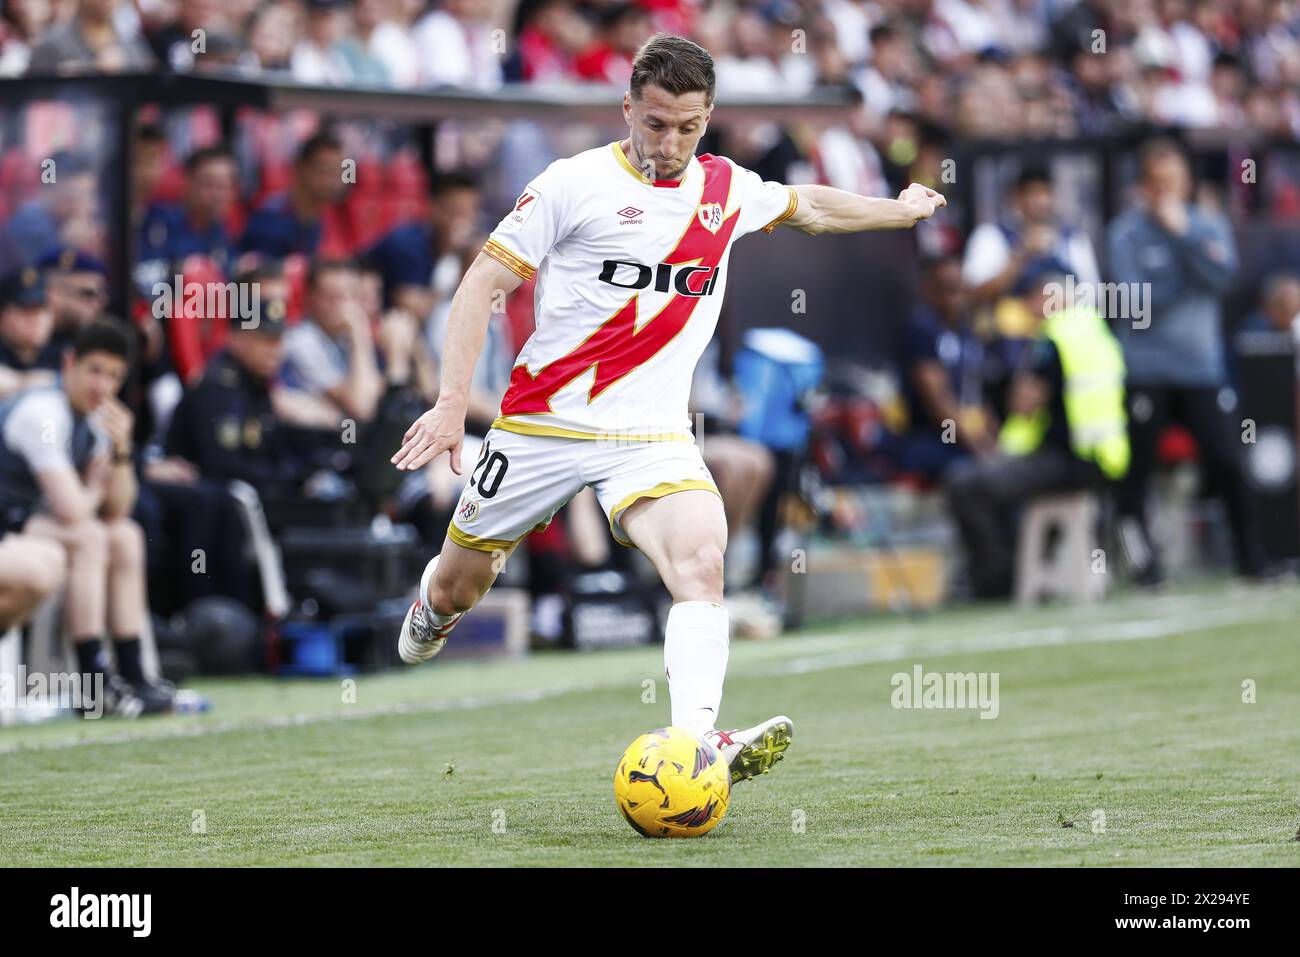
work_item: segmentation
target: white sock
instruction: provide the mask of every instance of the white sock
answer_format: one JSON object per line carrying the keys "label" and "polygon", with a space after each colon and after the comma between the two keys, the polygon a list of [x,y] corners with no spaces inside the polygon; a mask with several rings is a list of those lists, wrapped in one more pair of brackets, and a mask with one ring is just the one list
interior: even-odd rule
{"label": "white sock", "polygon": [[435,627],[439,628],[443,627],[457,619],[464,612],[459,612],[448,615],[439,614],[428,608],[428,618]]}
{"label": "white sock", "polygon": [[729,652],[729,615],[724,605],[705,601],[676,602],[671,608],[667,619],[664,658],[671,699],[672,725],[685,728],[699,736],[715,728],[721,699]]}

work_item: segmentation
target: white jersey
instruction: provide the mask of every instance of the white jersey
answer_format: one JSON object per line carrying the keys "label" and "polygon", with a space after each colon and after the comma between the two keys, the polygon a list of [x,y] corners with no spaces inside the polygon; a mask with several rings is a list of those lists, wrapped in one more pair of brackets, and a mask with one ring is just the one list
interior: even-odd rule
{"label": "white jersey", "polygon": [[707,155],[692,158],[681,181],[648,180],[633,167],[617,142],[554,162],[532,182],[487,241],[483,250],[525,279],[537,278],[535,301],[536,329],[518,355],[495,427],[510,432],[564,437],[691,441],[688,401],[694,368],[717,327],[731,244],[747,233],[772,230],[796,211],[797,196],[791,187],[764,180],[725,158]]}

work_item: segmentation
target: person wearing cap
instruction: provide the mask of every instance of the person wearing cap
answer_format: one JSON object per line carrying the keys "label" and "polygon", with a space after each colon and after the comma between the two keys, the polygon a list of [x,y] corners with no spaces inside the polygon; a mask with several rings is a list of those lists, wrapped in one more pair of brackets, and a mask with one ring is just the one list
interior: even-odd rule
{"label": "person wearing cap", "polygon": [[164,445],[168,457],[189,463],[201,477],[221,481],[242,480],[260,490],[292,488],[304,476],[287,443],[285,432],[273,402],[272,391],[284,357],[285,303],[277,298],[262,303],[261,313],[253,322],[237,317],[231,318],[226,346],[214,355],[195,384],[187,388],[172,417]]}
{"label": "person wearing cap", "polygon": [[81,328],[102,316],[108,300],[107,271],[102,261],[73,246],[62,246],[48,252],[38,260],[37,267],[44,272],[47,299],[53,318],[52,342],[61,349],[71,342]]}
{"label": "person wearing cap", "polygon": [[1036,333],[1010,383],[1006,417],[998,436],[999,454],[954,466],[947,483],[948,502],[967,550],[973,592],[977,599],[1008,598],[1013,584],[1014,510],[1040,495],[1103,486],[1124,478],[1130,458],[1124,402],[1124,364],[1121,348],[1098,311],[1083,303],[1064,302],[1065,277],[1069,269],[1058,260],[1046,257],[1030,262],[1013,290],[1035,321]]}
{"label": "person wearing cap", "polygon": [[[141,639],[146,614],[145,540],[139,525],[130,518],[138,493],[132,453],[133,415],[116,397],[128,372],[130,352],[128,339],[120,326],[103,320],[84,327],[64,355],[57,383],[29,389],[0,404],[0,519],[5,527],[59,544],[66,555],[68,588],[65,595],[65,618],[83,675],[89,676],[92,687],[111,687],[109,705],[126,715],[167,711],[175,690],[151,680],[142,667]],[[105,638],[112,640],[118,672],[109,682],[101,646]]]}
{"label": "person wearing cap", "polygon": [[50,340],[53,327],[52,314],[46,303],[46,286],[40,271],[34,267],[26,267],[12,273],[0,280],[0,400],[28,388],[53,383],[60,365],[62,349]]}

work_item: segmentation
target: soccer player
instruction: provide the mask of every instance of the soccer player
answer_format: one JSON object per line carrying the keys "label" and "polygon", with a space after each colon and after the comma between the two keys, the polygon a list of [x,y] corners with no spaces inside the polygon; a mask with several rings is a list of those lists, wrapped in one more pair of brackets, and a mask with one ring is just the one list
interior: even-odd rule
{"label": "soccer player", "polygon": [[399,636],[400,657],[412,665],[437,655],[457,622],[488,590],[505,558],[530,531],[542,528],[583,486],[593,486],[616,540],[647,554],[674,600],[666,622],[665,658],[674,726],[684,727],[717,747],[730,766],[733,783],[768,771],[789,745],[794,727],[783,715],[740,732],[716,730],[728,654],[729,622],[723,599],[723,559],[727,531],[722,501],[688,429],[687,399],[696,362],[715,331],[731,245],[743,235],[787,225],[812,235],[910,227],[947,203],[942,195],[913,183],[896,200],[864,197],[823,186],[770,183],[721,156],[693,154],[712,114],[715,77],[709,52],[687,39],[659,33],[640,48],[622,105],[630,137],[553,163],[533,180],[485,244],[453,298],[444,351],[442,387],[435,405],[412,425],[393,461],[399,470],[418,469],[446,450],[460,475],[467,395],[495,296],[536,277],[536,330],[520,352],[500,409],[457,506],[442,552],[428,564]]}

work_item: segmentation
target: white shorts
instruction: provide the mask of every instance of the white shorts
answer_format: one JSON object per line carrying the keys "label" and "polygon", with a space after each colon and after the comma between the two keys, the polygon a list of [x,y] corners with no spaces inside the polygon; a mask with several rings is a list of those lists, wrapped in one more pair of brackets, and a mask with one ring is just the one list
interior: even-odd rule
{"label": "white shorts", "polygon": [[620,513],[641,498],[656,498],[687,489],[705,489],[721,496],[694,442],[672,441],[627,442],[528,435],[491,428],[486,437],[455,510],[447,535],[463,547],[489,552],[510,547],[530,533],[545,528],[559,509],[587,485],[594,488],[615,540],[628,547],[635,547],[619,525]]}

